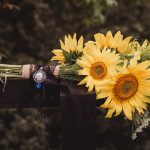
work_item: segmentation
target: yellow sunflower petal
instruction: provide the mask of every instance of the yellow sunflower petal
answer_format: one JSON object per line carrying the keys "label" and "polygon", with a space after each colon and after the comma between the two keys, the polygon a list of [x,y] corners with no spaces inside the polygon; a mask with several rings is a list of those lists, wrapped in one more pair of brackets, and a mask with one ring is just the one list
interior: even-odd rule
{"label": "yellow sunflower petal", "polygon": [[138,64],[139,56],[140,58],[140,53],[137,53],[130,61],[130,66],[134,66]]}
{"label": "yellow sunflower petal", "polygon": [[[148,79],[150,76],[150,70],[148,69],[146,70],[135,72],[135,75],[140,79]],[[134,72],[133,71],[133,73],[134,73]]]}
{"label": "yellow sunflower petal", "polygon": [[105,36],[103,34],[97,33],[99,34],[95,34],[94,36],[96,43],[96,45],[100,48],[104,46],[108,47],[107,46],[107,44]]}
{"label": "yellow sunflower petal", "polygon": [[93,85],[93,81],[91,77],[88,77],[87,84],[86,82],[86,87],[89,87],[92,83]]}
{"label": "yellow sunflower petal", "polygon": [[106,39],[108,40],[113,39],[112,32],[110,31],[109,30],[106,34]]}
{"label": "yellow sunflower petal", "polygon": [[138,89],[139,89],[139,92],[146,96],[150,96],[150,88],[148,87],[142,86],[140,85]]}
{"label": "yellow sunflower petal", "polygon": [[88,77],[86,77],[77,84],[80,85],[86,84],[86,83],[88,79]]}
{"label": "yellow sunflower petal", "polygon": [[114,48],[114,42],[113,37],[111,31],[108,31],[106,35],[106,39],[108,44],[108,47],[110,47]]}
{"label": "yellow sunflower petal", "polygon": [[137,102],[134,97],[130,99],[129,102],[132,107],[136,109],[138,109],[136,110],[140,113],[143,113],[144,112],[142,108],[137,104]]}
{"label": "yellow sunflower petal", "polygon": [[87,61],[82,60],[78,60],[77,63],[79,65],[82,67],[86,67],[89,68],[90,67],[90,63]]}
{"label": "yellow sunflower petal", "polygon": [[63,56],[62,50],[58,49],[54,49],[52,52],[53,54],[58,55],[62,55]]}
{"label": "yellow sunflower petal", "polygon": [[85,68],[81,70],[78,70],[78,74],[81,75],[89,75],[89,73],[88,69]]}
{"label": "yellow sunflower petal", "polygon": [[123,110],[124,112],[126,117],[130,120],[132,120],[132,109],[128,102],[129,101],[124,101],[122,102]]}
{"label": "yellow sunflower petal", "polygon": [[[105,101],[100,107],[104,108],[108,108],[111,101],[112,100],[111,97],[108,97]],[[97,97],[98,97],[98,96],[97,95]]]}
{"label": "yellow sunflower petal", "polygon": [[94,84],[92,83],[89,85],[88,92],[92,92],[93,88],[94,88]]}
{"label": "yellow sunflower petal", "polygon": [[116,106],[114,106],[116,110],[116,112],[115,116],[117,116],[121,113],[122,109],[122,103],[120,102],[121,101],[115,100],[114,105]]}
{"label": "yellow sunflower petal", "polygon": [[108,97],[108,92],[101,92],[97,94],[97,99],[100,99]]}
{"label": "yellow sunflower petal", "polygon": [[115,34],[114,39],[114,48],[117,48],[121,43],[123,39],[123,34],[122,36],[120,31],[119,31]]}
{"label": "yellow sunflower petal", "polygon": [[77,47],[77,38],[76,33],[74,33],[73,38],[73,42],[75,47]]}
{"label": "yellow sunflower petal", "polygon": [[66,48],[63,42],[62,43],[62,39],[61,41],[60,39],[61,49],[66,50]]}
{"label": "yellow sunflower petal", "polygon": [[150,60],[147,60],[138,64],[138,68],[143,69],[144,70],[150,66]]}
{"label": "yellow sunflower petal", "polygon": [[115,111],[115,109],[111,108],[110,107],[107,113],[106,118],[111,118],[113,114]]}
{"label": "yellow sunflower petal", "polygon": [[144,102],[149,103],[150,103],[150,98],[141,94],[142,93],[138,92],[137,91],[136,96]]}
{"label": "yellow sunflower petal", "polygon": [[83,36],[81,36],[78,42],[77,48],[78,50],[82,50],[83,48],[83,39],[84,41]]}
{"label": "yellow sunflower petal", "polygon": [[147,104],[143,102],[143,101],[139,99],[139,97],[135,95],[135,97],[134,95],[135,100],[140,107],[146,110],[147,106]]}
{"label": "yellow sunflower petal", "polygon": [[64,42],[65,40],[65,45],[66,51],[68,51],[69,53],[70,49],[70,45],[68,39],[67,35],[66,37],[65,35],[65,39]]}
{"label": "yellow sunflower petal", "polygon": [[94,62],[94,58],[86,53],[85,51],[84,54],[84,55],[87,60],[90,64],[93,64]]}
{"label": "yellow sunflower petal", "polygon": [[130,41],[132,38],[131,36],[128,37],[123,40],[123,43],[127,45]]}
{"label": "yellow sunflower petal", "polygon": [[68,36],[68,44],[70,51],[74,51],[76,49],[76,45],[75,45],[73,40],[71,36],[69,34]]}
{"label": "yellow sunflower petal", "polygon": [[142,43],[142,48],[143,48],[147,47],[148,43],[148,40],[144,40],[143,45]]}

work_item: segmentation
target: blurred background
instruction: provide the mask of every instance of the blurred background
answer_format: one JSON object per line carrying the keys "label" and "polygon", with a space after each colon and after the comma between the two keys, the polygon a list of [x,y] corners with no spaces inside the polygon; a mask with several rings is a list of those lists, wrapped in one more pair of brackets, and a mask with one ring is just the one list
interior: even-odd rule
{"label": "blurred background", "polygon": [[[114,33],[119,30],[126,36],[131,35],[141,41],[145,38],[150,39],[150,0],[24,0],[0,0],[0,63],[19,64],[25,64],[29,63],[42,64],[48,64],[52,55],[51,52],[54,48],[60,48],[59,39],[63,38],[65,34],[72,34],[76,32],[78,36],[83,35],[86,41],[93,38],[93,34],[99,32],[106,33],[109,29]],[[0,150],[61,150],[61,116],[59,111],[52,110],[48,110],[48,117],[43,119],[40,114],[39,115],[35,109],[18,109],[12,110],[6,109],[8,110],[0,110]],[[132,124],[126,122],[123,118],[105,119],[103,114],[97,110],[96,120],[97,136],[96,140],[97,146],[97,150],[150,150],[150,129],[145,129],[143,133],[140,134],[136,140],[132,141],[131,137],[132,131]]]}

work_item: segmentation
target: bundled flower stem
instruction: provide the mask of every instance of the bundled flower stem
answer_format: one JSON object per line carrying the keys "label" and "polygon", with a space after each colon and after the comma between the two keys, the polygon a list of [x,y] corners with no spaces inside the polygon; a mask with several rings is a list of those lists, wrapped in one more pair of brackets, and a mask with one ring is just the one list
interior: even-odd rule
{"label": "bundled flower stem", "polygon": [[0,78],[10,77],[11,78],[18,77],[22,77],[22,65],[12,65],[0,64]]}
{"label": "bundled flower stem", "polygon": [[61,65],[59,69],[60,69],[59,72],[59,78],[64,79],[65,79],[73,81],[81,81],[82,77],[81,79],[81,76],[79,76],[77,71],[80,69],[80,66],[76,64],[72,65],[64,64],[62,65]]}

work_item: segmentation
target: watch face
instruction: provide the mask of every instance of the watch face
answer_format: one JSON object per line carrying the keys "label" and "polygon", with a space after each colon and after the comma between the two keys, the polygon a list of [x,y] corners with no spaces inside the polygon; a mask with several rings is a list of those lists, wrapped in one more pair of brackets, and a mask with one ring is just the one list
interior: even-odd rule
{"label": "watch face", "polygon": [[41,83],[45,81],[46,79],[46,74],[43,70],[39,70],[35,72],[33,76],[34,81],[37,83]]}

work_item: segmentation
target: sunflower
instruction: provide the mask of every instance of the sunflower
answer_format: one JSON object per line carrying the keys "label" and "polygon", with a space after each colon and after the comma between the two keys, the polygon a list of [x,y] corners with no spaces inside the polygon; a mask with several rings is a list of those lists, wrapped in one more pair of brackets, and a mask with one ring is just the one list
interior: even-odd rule
{"label": "sunflower", "polygon": [[150,48],[150,44],[148,40],[144,40],[143,44],[141,46],[142,49],[147,48],[147,47]]}
{"label": "sunflower", "polygon": [[77,42],[76,34],[74,34],[72,38],[70,35],[64,37],[64,43],[61,39],[60,41],[61,49],[55,49],[51,52],[56,56],[53,56],[51,60],[56,60],[60,63],[64,63],[73,64],[76,62],[76,59],[82,56],[83,42],[84,38],[83,40],[83,36],[82,35],[78,41]]}
{"label": "sunflower", "polygon": [[88,87],[88,92],[90,92],[95,88],[96,93],[98,90],[98,85],[102,83],[105,79],[108,79],[112,71],[113,72],[115,69],[116,65],[120,63],[120,59],[119,55],[115,53],[115,51],[112,52],[110,49],[103,48],[101,51],[96,45],[92,44],[90,45],[85,46],[83,53],[83,56],[77,62],[77,64],[83,69],[79,70],[78,69],[78,74],[85,77],[84,78],[78,85],[81,85],[86,84],[87,89]]}
{"label": "sunflower", "polygon": [[[109,31],[106,33],[106,37],[104,34],[100,33],[95,34],[94,36],[95,40],[95,44],[100,48],[101,48],[105,47],[110,49],[114,49],[121,53],[130,53],[134,50],[133,49],[131,46],[129,47],[130,42],[132,38],[131,36],[127,37],[124,39],[123,40],[123,36],[120,31],[117,32],[114,36],[114,38],[111,31]],[[89,42],[86,44],[90,43],[92,42]]]}
{"label": "sunflower", "polygon": [[107,118],[111,118],[115,112],[115,116],[117,116],[123,111],[126,117],[130,120],[132,120],[132,112],[133,114],[136,109],[139,113],[144,113],[144,110],[148,109],[147,108],[147,104],[145,103],[150,103],[150,98],[149,100],[150,92],[150,79],[149,81],[150,75],[150,68],[148,68],[150,65],[150,61],[148,60],[138,64],[137,63],[138,56],[137,58],[133,57],[135,58],[131,59],[129,64],[125,63],[124,64],[122,68],[119,68],[118,72],[114,72],[114,75],[113,75],[111,80],[104,84],[100,87],[101,89],[98,95],[97,94],[97,99],[106,98],[107,98],[103,105],[101,105],[101,107],[106,108],[108,108],[108,112],[106,116]]}
{"label": "sunflower", "polygon": [[140,53],[141,57],[140,61],[142,62],[146,60],[150,60],[150,44],[148,40],[143,40],[145,41],[141,44],[137,44],[137,51],[134,53]]}
{"label": "sunflower", "polygon": [[141,45],[138,41],[134,41],[129,44],[129,46],[134,47],[135,50],[141,52],[146,49],[149,48],[150,48],[150,45],[148,40],[144,40],[144,41]]}

